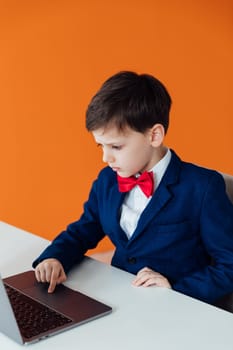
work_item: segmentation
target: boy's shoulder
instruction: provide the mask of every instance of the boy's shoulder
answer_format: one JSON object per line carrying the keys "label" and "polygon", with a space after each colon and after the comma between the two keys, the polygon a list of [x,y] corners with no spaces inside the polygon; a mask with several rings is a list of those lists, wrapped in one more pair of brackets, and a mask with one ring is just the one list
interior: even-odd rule
{"label": "boy's shoulder", "polygon": [[202,176],[210,176],[217,175],[218,177],[219,173],[216,170],[209,168],[203,166],[195,163],[184,161],[182,161],[182,166],[183,170],[188,171],[186,172],[191,172],[197,175]]}
{"label": "boy's shoulder", "polygon": [[177,154],[173,151],[172,150],[171,166],[170,168],[172,172],[177,172],[181,178],[182,179],[193,182],[208,181],[212,178],[215,178],[221,181],[223,180],[221,173],[213,169],[205,167],[195,163],[181,160]]}
{"label": "boy's shoulder", "polygon": [[100,170],[100,171],[97,178],[98,182],[102,182],[110,184],[115,184],[117,181],[117,176],[116,172],[115,172],[108,166],[107,166]]}

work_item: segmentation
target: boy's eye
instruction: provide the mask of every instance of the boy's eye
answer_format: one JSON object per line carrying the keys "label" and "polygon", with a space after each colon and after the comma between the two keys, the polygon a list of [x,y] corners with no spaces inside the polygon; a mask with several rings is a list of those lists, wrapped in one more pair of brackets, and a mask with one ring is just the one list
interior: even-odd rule
{"label": "boy's eye", "polygon": [[[122,147],[122,145],[111,145],[107,146],[110,147],[115,150],[120,150]],[[97,148],[98,147],[104,148],[104,145],[101,144],[97,144]]]}
{"label": "boy's eye", "polygon": [[112,149],[119,150],[123,147],[122,146],[112,145]]}

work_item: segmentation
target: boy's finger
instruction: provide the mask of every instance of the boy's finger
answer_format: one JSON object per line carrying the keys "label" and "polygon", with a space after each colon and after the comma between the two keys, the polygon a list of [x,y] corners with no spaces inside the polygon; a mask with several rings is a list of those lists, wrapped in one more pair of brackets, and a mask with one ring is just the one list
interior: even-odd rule
{"label": "boy's finger", "polygon": [[35,272],[35,276],[37,281],[40,282],[41,281],[39,269],[38,271],[36,268]]}
{"label": "boy's finger", "polygon": [[138,286],[142,285],[147,279],[147,277],[145,276],[139,276],[141,277],[136,277],[138,278],[134,279],[132,283],[134,284],[132,285]]}
{"label": "boy's finger", "polygon": [[48,290],[48,293],[53,293],[56,287],[56,283],[57,285],[56,280],[51,279]]}
{"label": "boy's finger", "polygon": [[57,272],[56,272],[53,270],[50,277],[50,282],[48,290],[48,293],[53,293],[53,292],[55,289],[57,284],[58,276]]}

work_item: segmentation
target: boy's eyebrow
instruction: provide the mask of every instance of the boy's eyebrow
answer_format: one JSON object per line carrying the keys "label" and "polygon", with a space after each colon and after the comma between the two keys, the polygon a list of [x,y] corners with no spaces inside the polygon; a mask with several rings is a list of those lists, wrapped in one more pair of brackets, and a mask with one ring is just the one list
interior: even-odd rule
{"label": "boy's eyebrow", "polygon": [[102,143],[97,140],[95,140],[97,144],[97,147],[99,145],[103,145],[103,144],[107,145],[111,145],[122,144],[122,142],[120,141],[110,142],[106,142]]}

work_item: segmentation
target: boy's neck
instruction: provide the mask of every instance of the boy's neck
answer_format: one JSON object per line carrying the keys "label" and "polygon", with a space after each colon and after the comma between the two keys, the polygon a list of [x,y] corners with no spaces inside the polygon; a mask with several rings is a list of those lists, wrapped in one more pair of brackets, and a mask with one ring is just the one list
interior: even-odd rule
{"label": "boy's neck", "polygon": [[143,170],[136,174],[134,175],[136,176],[144,172],[145,171],[151,171],[156,165],[158,163],[163,159],[166,154],[168,150],[169,149],[165,146],[161,145],[161,146],[155,149],[153,159],[152,158],[149,165]]}
{"label": "boy's neck", "polygon": [[151,165],[151,169],[165,156],[168,150],[168,149],[165,145],[161,145],[160,147],[155,150],[155,155],[153,163]]}

